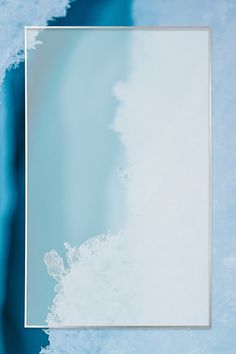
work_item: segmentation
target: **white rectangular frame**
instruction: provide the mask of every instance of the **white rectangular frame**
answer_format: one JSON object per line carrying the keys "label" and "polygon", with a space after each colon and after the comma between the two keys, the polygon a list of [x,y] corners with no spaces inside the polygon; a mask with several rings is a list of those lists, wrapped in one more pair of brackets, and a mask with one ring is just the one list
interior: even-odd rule
{"label": "white rectangular frame", "polygon": [[[98,328],[102,329],[123,328],[137,328],[182,329],[190,328],[197,329],[210,329],[212,326],[212,270],[213,262],[212,251],[213,237],[212,230],[213,208],[213,195],[212,176],[213,172],[212,139],[212,67],[211,63],[212,53],[212,31],[211,27],[198,25],[200,26],[24,26],[24,43],[25,65],[25,276],[24,299],[24,328],[39,328],[46,329],[50,328],[67,329],[94,329]],[[209,300],[209,325],[155,325],[144,325],[116,326],[112,325],[108,326],[53,326],[29,325],[27,321],[27,306],[28,264],[28,188],[28,123],[27,100],[27,29],[43,30],[58,29],[74,29],[121,30],[144,30],[167,31],[207,31],[209,38],[208,54],[209,58],[208,69],[209,74],[208,81],[208,111],[209,153],[209,217],[208,234],[209,256],[208,268],[209,280],[208,286]]]}

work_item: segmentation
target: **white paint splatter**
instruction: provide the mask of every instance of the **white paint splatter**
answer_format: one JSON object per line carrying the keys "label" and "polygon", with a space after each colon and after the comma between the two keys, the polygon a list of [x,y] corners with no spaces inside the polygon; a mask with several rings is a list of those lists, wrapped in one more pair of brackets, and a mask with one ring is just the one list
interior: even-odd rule
{"label": "white paint splatter", "polygon": [[[47,25],[47,22],[53,18],[65,16],[67,8],[69,7],[69,0],[52,0],[48,1],[42,0],[23,0],[25,1],[17,0],[0,0],[0,54],[1,52],[0,61],[0,85],[2,84],[6,70],[16,65],[24,59],[24,26],[42,26]],[[31,41],[31,48],[34,47],[37,42]]]}

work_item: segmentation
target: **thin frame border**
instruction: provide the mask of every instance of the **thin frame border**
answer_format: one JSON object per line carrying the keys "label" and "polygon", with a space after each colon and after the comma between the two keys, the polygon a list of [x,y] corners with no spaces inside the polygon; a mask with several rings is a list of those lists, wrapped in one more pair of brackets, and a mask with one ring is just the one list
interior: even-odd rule
{"label": "thin frame border", "polygon": [[[170,329],[178,329],[176,330],[186,329],[209,330],[212,326],[212,308],[213,286],[213,254],[212,250],[213,246],[213,146],[213,138],[212,103],[212,28],[209,26],[194,26],[24,26],[24,50],[25,58],[24,62],[25,72],[25,276],[24,299],[24,328],[57,329]],[[208,31],[208,55],[209,59],[208,66],[208,120],[209,164],[209,225],[208,230],[209,264],[208,268],[209,278],[209,286],[208,290],[209,296],[209,325],[123,325],[97,326],[92,325],[78,326],[57,326],[29,325],[27,322],[27,296],[28,274],[28,205],[28,192],[27,188],[28,184],[28,130],[27,87],[27,31],[31,29],[46,30],[54,29],[61,30],[71,29],[104,30],[131,30],[176,31]]]}

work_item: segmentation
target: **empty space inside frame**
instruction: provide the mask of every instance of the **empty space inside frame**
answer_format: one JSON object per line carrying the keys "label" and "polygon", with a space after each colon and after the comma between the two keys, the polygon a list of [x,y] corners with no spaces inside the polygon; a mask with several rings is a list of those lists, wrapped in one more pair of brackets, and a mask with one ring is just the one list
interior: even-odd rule
{"label": "empty space inside frame", "polygon": [[101,28],[35,28],[27,27],[26,32],[26,261],[25,327],[173,326],[208,326],[210,322],[211,169],[210,76],[210,34],[208,28]]}

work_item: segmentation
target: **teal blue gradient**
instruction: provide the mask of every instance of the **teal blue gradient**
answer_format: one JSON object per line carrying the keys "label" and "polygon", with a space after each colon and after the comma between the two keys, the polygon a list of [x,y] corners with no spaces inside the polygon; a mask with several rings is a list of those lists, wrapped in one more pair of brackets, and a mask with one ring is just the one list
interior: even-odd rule
{"label": "teal blue gradient", "polygon": [[[28,57],[28,211],[28,239],[27,318],[28,325],[46,325],[46,317],[54,296],[55,281],[48,276],[43,259],[46,252],[55,249],[61,254],[65,255],[64,242],[77,246],[91,237],[102,234],[117,233],[125,224],[125,210],[124,187],[118,177],[118,168],[125,168],[125,158],[123,148],[116,133],[112,130],[117,104],[112,92],[116,82],[127,79],[128,61],[127,54],[130,34],[126,31],[117,31],[69,30],[58,30],[50,29],[40,33],[37,39],[43,43],[34,50],[29,50]],[[104,61],[104,52],[108,53]]]}

